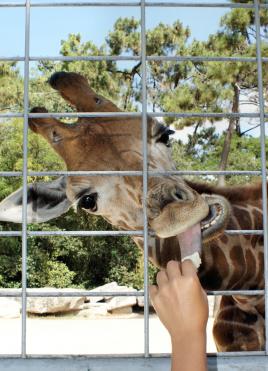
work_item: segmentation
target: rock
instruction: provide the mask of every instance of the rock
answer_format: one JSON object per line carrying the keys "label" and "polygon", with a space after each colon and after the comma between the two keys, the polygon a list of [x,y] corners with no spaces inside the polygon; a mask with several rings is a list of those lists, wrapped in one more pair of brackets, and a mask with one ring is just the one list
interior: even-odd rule
{"label": "rock", "polygon": [[[27,312],[34,314],[47,314],[65,312],[76,311],[82,309],[85,301],[85,297],[65,297],[60,296],[56,297],[27,297]],[[28,293],[32,290],[41,292],[43,291],[47,292],[52,291],[58,291],[54,288],[42,288],[40,289],[28,289]],[[74,289],[59,289],[59,291],[63,291],[67,292],[70,291],[74,291]],[[78,292],[81,290],[77,290]]]}
{"label": "rock", "polygon": [[[92,290],[89,291],[91,292],[112,292],[117,291],[118,285],[116,282],[112,282],[107,284],[106,284],[102,286],[96,288]],[[109,299],[110,297],[103,298],[105,297],[103,296],[89,296],[88,299],[90,302],[91,303],[96,303],[100,301],[105,299]]]}
{"label": "rock", "polygon": [[[126,307],[136,305],[137,301],[137,300],[136,296],[118,296],[110,298],[105,298],[106,301],[108,305],[108,310],[111,311],[115,309],[123,308]],[[124,286],[119,286],[116,288],[116,292],[137,292],[137,290],[135,289]]]}
{"label": "rock", "polygon": [[77,313],[76,317],[80,317],[85,318],[99,316],[107,316],[108,314],[108,305],[105,303],[86,303],[88,304],[84,304],[83,309],[78,312]]}
{"label": "rock", "polygon": [[136,297],[114,297],[108,300],[107,301],[108,307],[108,311],[113,311],[113,310],[126,307],[131,306],[131,307],[136,304]]}
{"label": "rock", "polygon": [[113,315],[125,315],[132,314],[133,310],[132,311],[132,306],[126,306],[128,307],[117,308],[112,310],[111,313]]}
{"label": "rock", "polygon": [[20,317],[21,307],[20,303],[17,299],[16,301],[17,298],[9,298],[1,297],[0,300],[0,318],[16,318]]}

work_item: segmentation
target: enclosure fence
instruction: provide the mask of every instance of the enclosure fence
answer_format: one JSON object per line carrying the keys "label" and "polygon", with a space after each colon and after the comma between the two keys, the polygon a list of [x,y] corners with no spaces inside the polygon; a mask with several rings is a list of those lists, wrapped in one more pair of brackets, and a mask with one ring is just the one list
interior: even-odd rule
{"label": "enclosure fence", "polygon": [[[0,56],[0,61],[24,61],[24,113],[1,113],[0,118],[9,118],[20,117],[24,119],[23,140],[23,171],[0,171],[0,177],[23,177],[23,214],[21,231],[0,231],[0,237],[9,237],[20,236],[22,240],[22,290],[16,293],[12,290],[0,290],[0,296],[16,296],[22,298],[22,317],[21,354],[9,355],[1,354],[1,357],[15,357],[30,358],[34,356],[27,352],[27,297],[84,296],[100,296],[100,293],[88,291],[49,292],[27,291],[27,238],[33,236],[49,236],[53,235],[78,236],[144,236],[144,292],[102,292],[102,296],[144,296],[144,353],[135,355],[139,357],[160,356],[150,352],[149,341],[149,308],[148,285],[148,238],[149,234],[146,207],[146,202],[143,202],[143,230],[133,231],[29,231],[27,225],[27,176],[54,176],[63,175],[82,176],[143,176],[143,200],[146,201],[148,177],[165,175],[254,175],[262,177],[263,210],[263,230],[226,230],[227,234],[252,234],[264,236],[264,258],[265,290],[215,291],[209,291],[208,294],[215,295],[265,295],[265,307],[268,312],[268,234],[265,137],[265,122],[268,116],[265,112],[262,64],[268,62],[268,58],[262,57],[261,49],[260,20],[260,9],[268,9],[268,4],[261,4],[259,0],[255,0],[251,3],[177,2],[151,2],[143,0],[139,1],[111,2],[81,2],[77,1],[69,2],[40,2],[31,4],[31,0],[27,0],[22,3],[1,2],[0,8],[7,7],[12,8],[21,7],[25,8],[25,47],[23,56]],[[47,171],[41,172],[29,171],[27,166],[28,118],[61,117],[140,117],[142,122],[143,148],[143,171]],[[181,118],[192,117],[215,118],[258,118],[260,122],[261,170],[257,171],[180,171],[154,172],[148,170],[147,137],[147,116],[156,117],[172,117]],[[142,71],[142,112],[104,113],[85,112],[71,113],[29,113],[29,62],[42,60],[47,61],[100,61],[104,60],[117,61],[141,61]],[[257,64],[259,109],[258,113],[205,113],[147,112],[146,66],[149,61],[193,61],[248,62]],[[140,9],[141,32],[141,56],[79,56],[75,57],[57,56],[31,56],[29,51],[30,39],[30,15],[33,7],[136,7]],[[193,56],[148,56],[146,52],[146,11],[148,7],[201,8],[243,8],[252,9],[255,14],[256,48],[256,57],[215,57]],[[256,352],[219,352],[217,356],[268,355],[268,341],[266,341],[265,350]],[[268,339],[268,315],[265,319],[265,329],[266,339]]]}

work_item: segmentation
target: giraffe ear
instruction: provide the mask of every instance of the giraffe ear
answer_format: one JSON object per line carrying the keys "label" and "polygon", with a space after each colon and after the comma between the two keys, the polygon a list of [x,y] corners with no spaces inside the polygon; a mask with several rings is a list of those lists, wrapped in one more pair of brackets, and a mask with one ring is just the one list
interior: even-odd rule
{"label": "giraffe ear", "polygon": [[[67,212],[71,205],[71,202],[67,199],[66,192],[66,177],[61,177],[51,182],[41,182],[30,184],[28,185],[27,196],[27,219],[28,223],[38,223],[45,222],[51,219],[53,219]],[[0,221],[4,221],[18,223],[22,223],[22,213],[23,193],[22,188],[20,188],[5,199],[0,204]]]}

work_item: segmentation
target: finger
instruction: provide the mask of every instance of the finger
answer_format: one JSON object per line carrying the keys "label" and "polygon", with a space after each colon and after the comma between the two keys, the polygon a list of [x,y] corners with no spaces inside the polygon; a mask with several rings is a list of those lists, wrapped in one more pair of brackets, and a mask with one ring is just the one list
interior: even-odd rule
{"label": "finger", "polygon": [[195,266],[192,261],[187,259],[181,263],[181,267],[182,275],[185,276],[196,276],[197,278],[197,270]]}
{"label": "finger", "polygon": [[156,295],[157,295],[158,291],[158,289],[156,285],[150,285],[149,288],[149,293],[152,300],[153,300]]}
{"label": "finger", "polygon": [[179,262],[172,260],[167,263],[167,265],[166,270],[168,278],[169,279],[175,279],[180,277],[181,275],[180,265]]}
{"label": "finger", "polygon": [[166,273],[166,271],[162,270],[160,271],[159,271],[156,277],[157,285],[160,287],[168,283],[168,277]]}

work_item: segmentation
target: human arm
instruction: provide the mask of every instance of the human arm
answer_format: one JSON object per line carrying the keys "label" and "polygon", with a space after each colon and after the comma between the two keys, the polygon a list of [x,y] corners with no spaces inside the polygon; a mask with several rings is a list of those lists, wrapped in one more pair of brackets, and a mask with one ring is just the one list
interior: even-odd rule
{"label": "human arm", "polygon": [[174,261],[169,262],[166,269],[159,272],[157,276],[157,286],[150,286],[150,296],[155,309],[161,321],[170,333],[172,346],[172,371],[207,371],[206,352],[206,327],[208,316],[208,304],[206,295],[201,286],[196,273],[196,269],[191,261],[187,260],[180,264]]}

